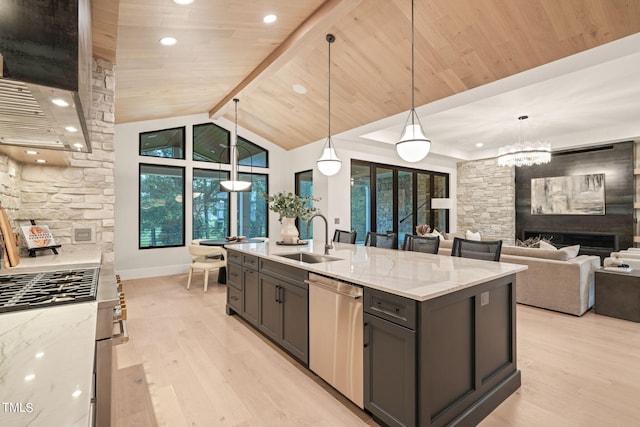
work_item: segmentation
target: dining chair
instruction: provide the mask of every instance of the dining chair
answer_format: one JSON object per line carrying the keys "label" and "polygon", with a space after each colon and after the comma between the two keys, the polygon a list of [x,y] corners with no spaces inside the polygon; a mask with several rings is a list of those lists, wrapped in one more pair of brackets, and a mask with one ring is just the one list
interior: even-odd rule
{"label": "dining chair", "polygon": [[204,270],[204,292],[207,292],[208,284],[209,270],[226,268],[226,250],[220,246],[205,246],[197,244],[191,244],[189,247],[190,254],[194,257],[190,265],[189,276],[187,285],[187,289],[190,289],[193,270]]}
{"label": "dining chair", "polygon": [[499,261],[501,252],[502,240],[492,241],[480,241],[464,239],[456,237],[455,236],[452,247],[451,256],[470,258],[482,260]]}
{"label": "dining chair", "polygon": [[438,253],[440,238],[436,236],[424,236],[406,234],[403,245],[403,249],[407,251],[413,251],[426,253],[437,254]]}
{"label": "dining chair", "polygon": [[368,232],[365,241],[365,246],[374,246],[380,248],[384,248],[397,249],[397,233],[382,233]]}
{"label": "dining chair", "polygon": [[347,243],[355,244],[357,234],[356,230],[349,231],[341,230],[336,229],[334,233],[333,240],[334,242]]}

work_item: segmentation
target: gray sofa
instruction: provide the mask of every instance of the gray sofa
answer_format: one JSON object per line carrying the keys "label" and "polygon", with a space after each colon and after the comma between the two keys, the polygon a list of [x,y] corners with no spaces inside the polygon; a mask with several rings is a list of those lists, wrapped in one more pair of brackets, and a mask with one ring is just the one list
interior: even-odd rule
{"label": "gray sofa", "polygon": [[[596,256],[581,255],[576,257],[569,251],[510,246],[503,245],[501,253],[500,261],[504,262],[527,265],[528,269],[517,274],[516,287],[516,301],[519,303],[580,316],[594,306],[594,281],[595,271],[600,265],[600,258]],[[438,254],[450,255],[453,240],[441,240]]]}

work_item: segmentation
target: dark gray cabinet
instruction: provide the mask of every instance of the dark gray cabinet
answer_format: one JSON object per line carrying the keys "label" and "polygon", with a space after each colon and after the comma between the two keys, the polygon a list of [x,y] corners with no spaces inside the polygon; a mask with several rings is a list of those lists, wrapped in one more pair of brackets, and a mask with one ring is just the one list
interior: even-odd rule
{"label": "dark gray cabinet", "polygon": [[304,281],[308,276],[307,271],[267,260],[260,259],[259,290],[260,295],[258,327],[260,331],[302,362],[305,366],[308,365],[308,286]]}
{"label": "dark gray cabinet", "polygon": [[416,336],[416,302],[412,300],[371,289],[365,288],[364,299],[364,405],[377,419],[390,426],[416,426],[417,411],[416,406],[417,385]]}
{"label": "dark gray cabinet", "polygon": [[258,257],[243,254],[243,267],[242,272],[243,294],[241,316],[250,323],[256,326],[258,325],[260,300],[259,287]]}
{"label": "dark gray cabinet", "polygon": [[227,296],[226,313],[230,315],[236,313],[240,314],[242,310],[243,287],[242,278],[242,272],[241,257],[240,253],[232,251],[227,251]]}

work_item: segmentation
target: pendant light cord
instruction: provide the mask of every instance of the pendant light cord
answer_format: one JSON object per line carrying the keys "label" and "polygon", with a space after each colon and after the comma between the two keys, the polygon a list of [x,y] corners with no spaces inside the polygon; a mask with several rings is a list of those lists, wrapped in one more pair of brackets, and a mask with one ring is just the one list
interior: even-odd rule
{"label": "pendant light cord", "polygon": [[328,134],[329,144],[331,144],[331,45],[335,40],[335,36],[331,34],[327,34],[326,39],[328,43]]}
{"label": "pendant light cord", "polygon": [[234,140],[232,144],[232,148],[230,153],[232,157],[231,159],[231,181],[237,181],[237,143],[238,139],[237,124],[237,112],[239,99],[234,97],[235,115]]}
{"label": "pendant light cord", "polygon": [[415,55],[414,50],[415,52],[414,44],[415,46],[414,25],[414,0],[412,0],[411,7],[411,30],[412,28],[411,37],[411,43],[412,57],[411,61],[412,87],[412,110],[416,109],[415,108],[414,97],[415,90],[414,77],[415,61],[414,57]]}

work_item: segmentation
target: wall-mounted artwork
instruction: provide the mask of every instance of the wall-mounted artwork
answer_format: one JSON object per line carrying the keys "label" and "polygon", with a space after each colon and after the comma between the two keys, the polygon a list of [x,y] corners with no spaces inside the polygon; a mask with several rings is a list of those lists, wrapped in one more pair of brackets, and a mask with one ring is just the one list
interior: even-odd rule
{"label": "wall-mounted artwork", "polygon": [[605,187],[604,174],[589,174],[585,175],[539,178],[531,179],[531,215],[605,215]]}

